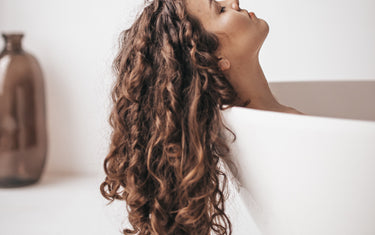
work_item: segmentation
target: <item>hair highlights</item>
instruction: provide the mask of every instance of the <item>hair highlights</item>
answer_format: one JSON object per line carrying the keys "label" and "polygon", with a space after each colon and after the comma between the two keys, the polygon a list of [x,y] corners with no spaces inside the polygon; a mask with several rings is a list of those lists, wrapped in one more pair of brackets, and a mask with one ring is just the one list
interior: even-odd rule
{"label": "hair highlights", "polygon": [[208,235],[212,230],[217,234],[231,234],[231,223],[224,210],[225,192],[227,176],[219,167],[219,159],[228,161],[229,149],[222,130],[228,129],[222,122],[220,110],[233,106],[237,98],[237,94],[218,67],[218,59],[213,55],[219,45],[218,38],[213,34],[205,31],[197,19],[187,14],[183,0],[156,0],[147,5],[131,27],[122,33],[120,50],[114,62],[114,68],[117,78],[112,91],[113,106],[109,120],[112,130],[110,150],[104,161],[105,179],[100,188],[102,195],[109,200],[126,200],[128,217],[133,229],[123,229],[123,234],[171,234]]}

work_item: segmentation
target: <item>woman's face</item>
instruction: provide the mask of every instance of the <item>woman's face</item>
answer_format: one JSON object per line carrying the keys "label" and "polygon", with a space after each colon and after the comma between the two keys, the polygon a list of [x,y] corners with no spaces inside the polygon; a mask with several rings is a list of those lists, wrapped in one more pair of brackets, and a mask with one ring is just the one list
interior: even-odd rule
{"label": "woman's face", "polygon": [[239,0],[223,0],[219,1],[211,0],[186,0],[188,12],[199,19],[207,31],[215,33],[219,37],[220,43],[220,47],[218,50],[217,56],[224,56],[233,61],[240,61],[257,55],[269,31],[269,26],[264,20],[252,15],[246,10],[239,8]]}

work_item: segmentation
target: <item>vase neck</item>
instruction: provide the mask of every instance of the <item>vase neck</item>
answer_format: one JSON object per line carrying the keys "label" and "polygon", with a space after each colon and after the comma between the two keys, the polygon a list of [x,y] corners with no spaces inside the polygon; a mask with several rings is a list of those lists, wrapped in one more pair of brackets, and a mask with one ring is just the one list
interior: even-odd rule
{"label": "vase neck", "polygon": [[15,34],[2,34],[3,37],[5,41],[5,44],[4,51],[13,52],[18,52],[22,51],[22,39],[24,35],[22,33],[19,33]]}

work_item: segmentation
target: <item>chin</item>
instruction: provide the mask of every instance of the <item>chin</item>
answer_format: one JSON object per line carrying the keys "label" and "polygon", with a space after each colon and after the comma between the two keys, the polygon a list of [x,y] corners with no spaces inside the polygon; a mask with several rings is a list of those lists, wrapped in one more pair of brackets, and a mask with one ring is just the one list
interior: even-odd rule
{"label": "chin", "polygon": [[261,49],[260,48],[263,44],[263,43],[265,40],[269,32],[269,26],[267,22],[265,20],[261,19],[260,19],[262,23],[261,26],[259,41],[259,48],[257,49]]}
{"label": "chin", "polygon": [[264,39],[266,38],[269,32],[269,26],[267,22],[265,20],[261,19],[260,19],[262,23],[262,31],[264,35]]}

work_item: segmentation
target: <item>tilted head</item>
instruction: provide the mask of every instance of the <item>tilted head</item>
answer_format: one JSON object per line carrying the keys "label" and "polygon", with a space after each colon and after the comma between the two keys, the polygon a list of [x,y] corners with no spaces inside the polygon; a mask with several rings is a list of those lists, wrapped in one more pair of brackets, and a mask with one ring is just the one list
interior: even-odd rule
{"label": "tilted head", "polygon": [[219,60],[219,67],[224,73],[226,77],[237,92],[244,85],[241,77],[232,76],[231,70],[238,70],[239,68],[249,66],[251,62],[258,59],[260,49],[269,31],[268,23],[264,20],[258,17],[252,12],[240,8],[240,4],[239,0],[223,0],[219,1],[211,0],[185,0],[189,14],[194,16],[199,19],[205,29],[218,37],[219,41],[219,48],[215,51],[215,55]]}

